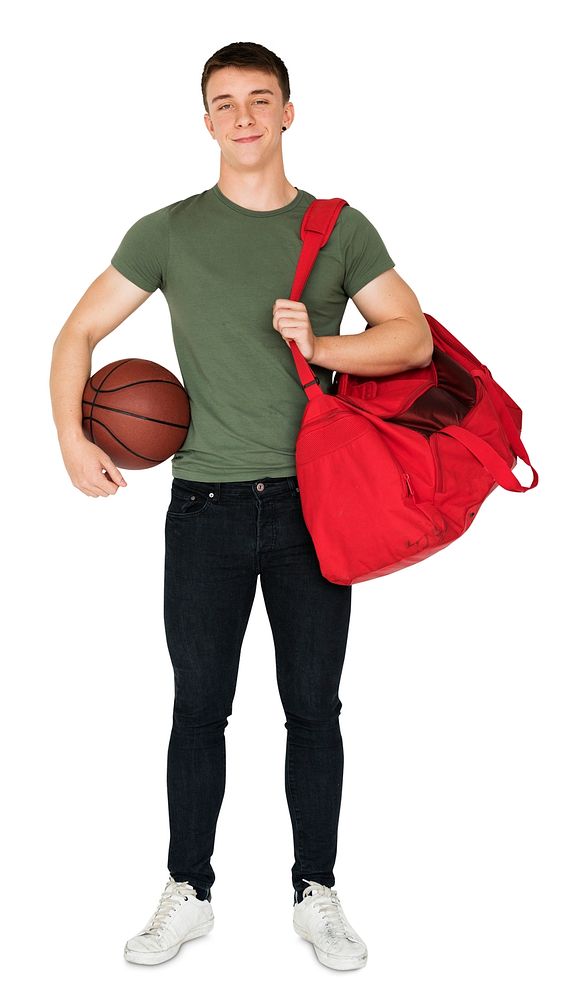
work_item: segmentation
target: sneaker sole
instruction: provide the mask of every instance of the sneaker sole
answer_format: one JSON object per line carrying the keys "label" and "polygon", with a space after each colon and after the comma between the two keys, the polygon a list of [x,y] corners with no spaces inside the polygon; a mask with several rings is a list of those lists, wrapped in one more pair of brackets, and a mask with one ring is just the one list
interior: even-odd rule
{"label": "sneaker sole", "polygon": [[341,971],[358,969],[363,967],[367,964],[368,953],[366,950],[363,955],[355,958],[333,955],[322,950],[312,939],[308,934],[295,923],[294,926],[295,932],[302,938],[312,944],[318,959],[322,964],[330,968]]}
{"label": "sneaker sole", "polygon": [[188,941],[204,935],[208,933],[213,929],[214,922],[214,918],[196,928],[179,942],[170,948],[160,952],[140,952],[132,950],[125,946],[124,953],[124,959],[135,964],[150,965],[160,964],[170,960],[177,954],[183,944]]}

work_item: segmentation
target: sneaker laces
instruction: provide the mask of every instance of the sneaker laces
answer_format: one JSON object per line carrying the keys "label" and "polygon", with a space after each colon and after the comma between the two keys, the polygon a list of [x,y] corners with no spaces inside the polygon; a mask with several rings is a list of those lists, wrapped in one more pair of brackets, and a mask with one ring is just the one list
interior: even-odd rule
{"label": "sneaker laces", "polygon": [[155,934],[159,935],[164,928],[172,912],[176,911],[175,904],[178,900],[179,907],[191,895],[196,896],[196,890],[188,882],[176,882],[171,876],[166,885],[154,914],[142,934]]}
{"label": "sneaker laces", "polygon": [[353,941],[357,941],[344,915],[341,902],[336,891],[329,887],[307,879],[302,880],[309,883],[303,894],[303,900],[309,895],[321,896],[313,904],[325,922],[325,929],[330,937],[343,937]]}

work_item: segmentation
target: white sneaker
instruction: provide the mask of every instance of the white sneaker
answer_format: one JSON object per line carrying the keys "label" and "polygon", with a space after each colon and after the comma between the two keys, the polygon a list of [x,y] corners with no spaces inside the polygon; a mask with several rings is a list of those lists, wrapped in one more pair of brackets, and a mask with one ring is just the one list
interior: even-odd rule
{"label": "white sneaker", "polygon": [[124,956],[127,961],[140,964],[153,965],[167,961],[175,956],[184,942],[208,933],[213,928],[214,916],[210,900],[198,900],[195,888],[186,882],[177,882],[170,876],[155,912],[147,924],[137,935],[126,942]]}
{"label": "white sneaker", "polygon": [[366,965],[368,955],[367,946],[350,924],[344,914],[341,903],[335,890],[314,881],[303,879],[310,883],[304,891],[302,901],[293,905],[293,925],[296,932],[303,938],[312,943],[317,957],[321,963],[333,969],[342,970],[357,969]]}

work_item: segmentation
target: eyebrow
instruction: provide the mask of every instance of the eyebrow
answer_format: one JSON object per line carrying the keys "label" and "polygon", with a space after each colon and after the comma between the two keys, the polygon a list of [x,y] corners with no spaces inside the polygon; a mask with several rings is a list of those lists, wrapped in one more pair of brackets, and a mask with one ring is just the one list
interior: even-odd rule
{"label": "eyebrow", "polygon": [[[269,89],[264,88],[262,89],[256,89],[249,92],[250,95],[255,94],[270,94],[274,97],[274,93]],[[226,99],[233,98],[233,95],[229,94],[224,94],[214,97],[211,101],[211,105],[220,100]]]}

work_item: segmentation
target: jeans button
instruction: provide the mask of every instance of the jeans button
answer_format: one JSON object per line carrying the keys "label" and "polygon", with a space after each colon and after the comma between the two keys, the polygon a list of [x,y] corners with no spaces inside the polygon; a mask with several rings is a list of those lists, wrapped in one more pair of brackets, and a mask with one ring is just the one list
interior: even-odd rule
{"label": "jeans button", "polygon": [[258,482],[256,485],[257,490],[261,493],[264,489],[265,488],[265,484],[262,482]]}

